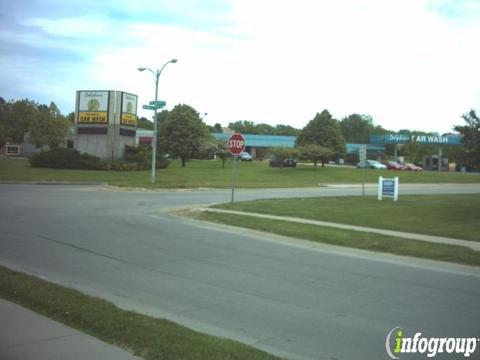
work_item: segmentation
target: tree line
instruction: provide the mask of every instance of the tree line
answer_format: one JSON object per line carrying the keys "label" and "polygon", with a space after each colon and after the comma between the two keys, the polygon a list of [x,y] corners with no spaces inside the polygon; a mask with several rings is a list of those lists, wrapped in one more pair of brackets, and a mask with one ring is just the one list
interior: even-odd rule
{"label": "tree line", "polygon": [[[346,157],[345,143],[368,144],[371,135],[381,135],[389,131],[374,123],[369,115],[352,114],[340,120],[335,119],[327,109],[319,113],[302,129],[296,129],[288,125],[271,126],[263,123],[257,124],[251,121],[243,120],[230,123],[229,128],[234,131],[250,134],[281,135],[296,136],[295,149],[271,149],[279,157],[295,156],[315,164]],[[181,160],[183,167],[192,158],[217,156],[224,161],[229,155],[226,144],[214,140],[210,133],[223,131],[220,123],[213,126],[206,125],[199,113],[191,106],[184,104],[178,104],[171,111],[163,110],[157,114],[158,130],[157,146],[159,151]],[[53,101],[48,106],[31,100],[6,101],[0,97],[0,146],[8,140],[21,143],[25,132],[30,132],[30,141],[38,147],[45,145],[55,148],[66,141],[69,127],[74,123],[74,112],[63,116]],[[480,167],[480,121],[475,111],[472,110],[462,116],[466,124],[455,126],[454,130],[464,136],[464,148],[447,148],[447,156],[465,165],[476,168]],[[400,155],[406,155],[413,161],[418,162],[424,154],[432,154],[436,152],[435,146],[406,143],[400,150]],[[153,123],[145,118],[140,118],[137,126],[153,130]],[[408,135],[431,134],[406,130],[399,131]],[[394,153],[391,146],[387,146],[387,155]]]}
{"label": "tree line", "polygon": [[10,141],[18,143],[23,142],[25,132],[29,132],[29,141],[37,147],[41,147],[47,145],[51,148],[56,148],[67,141],[67,136],[70,126],[73,125],[74,117],[73,112],[66,116],[62,115],[56,104],[52,102],[48,105],[38,103],[32,100],[26,99],[15,101],[7,101],[0,96],[0,146],[4,145],[6,141]]}

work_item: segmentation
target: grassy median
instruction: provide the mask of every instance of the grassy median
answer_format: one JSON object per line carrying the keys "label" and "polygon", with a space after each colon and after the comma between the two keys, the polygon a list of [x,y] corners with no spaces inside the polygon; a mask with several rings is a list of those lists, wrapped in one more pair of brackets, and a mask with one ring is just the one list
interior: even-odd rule
{"label": "grassy median", "polygon": [[394,202],[389,198],[379,202],[374,196],[364,197],[355,196],[288,199],[260,200],[217,205],[218,208],[248,212],[287,216],[361,226],[447,237],[476,241],[480,241],[480,194],[460,194],[456,195],[401,195],[398,201]]}
{"label": "grassy median", "polygon": [[[360,226],[455,238],[473,241],[480,241],[480,194],[463,194],[459,195],[415,195],[401,196],[397,202],[387,199],[380,201],[373,197],[331,197],[309,198],[262,200],[239,202],[232,204],[221,204],[213,207],[252,213],[257,213],[286,216]],[[190,214],[198,219],[258,230],[318,242],[361,249],[471,265],[480,265],[480,252],[466,247],[400,238],[372,233],[341,229],[247,216],[208,212]]]}
{"label": "grassy median", "polygon": [[480,252],[461,246],[433,243],[394,237],[371,233],[331,228],[314,225],[295,223],[286,221],[265,219],[247,216],[208,212],[193,212],[189,215],[196,219],[252,229],[322,243],[359,249],[427,259],[470,265],[480,266]]}
{"label": "grassy median", "polygon": [[[354,168],[333,166],[315,168],[310,165],[300,165],[296,168],[270,168],[267,162],[255,162],[240,162],[237,171],[236,184],[237,188],[271,188],[294,187],[317,187],[322,184],[341,183],[353,183],[360,184],[363,180],[363,170]],[[12,159],[0,158],[0,181],[69,181],[104,182],[114,186],[151,188],[149,171],[102,171],[32,168],[26,159]],[[221,160],[194,160],[187,163],[187,168],[181,168],[179,161],[173,161],[167,169],[158,169],[157,174],[157,180],[154,187],[159,188],[227,188],[231,187],[232,162],[228,161],[224,169],[221,165]],[[399,176],[401,183],[480,183],[480,176],[476,174],[426,172],[421,173],[403,172],[394,172],[378,170],[366,170],[366,182],[378,182],[378,176]]]}
{"label": "grassy median", "polygon": [[88,296],[77,291],[44,281],[32,276],[10,270],[0,266],[0,297],[19,304],[45,316],[98,338],[104,341],[131,351],[135,354],[147,360],[152,359],[203,359],[207,360],[216,359],[279,359],[274,356],[238,342],[199,333],[169,321],[142,315],[132,311],[123,310],[104,300]]}

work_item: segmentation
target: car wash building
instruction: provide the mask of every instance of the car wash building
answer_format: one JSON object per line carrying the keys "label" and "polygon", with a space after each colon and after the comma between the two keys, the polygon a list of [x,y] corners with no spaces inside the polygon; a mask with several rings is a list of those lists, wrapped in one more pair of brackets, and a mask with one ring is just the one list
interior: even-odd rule
{"label": "car wash building", "polygon": [[444,146],[462,146],[462,136],[453,134],[435,135],[395,133],[388,133],[381,135],[374,135],[370,136],[370,144],[390,145],[389,144],[393,145],[394,159],[396,162],[398,158],[398,150],[399,146],[411,142],[426,145],[432,145],[436,146],[438,150],[438,154],[424,155],[422,161],[422,167],[427,170],[431,170],[448,171],[448,159],[444,158],[443,153]]}
{"label": "car wash building", "polygon": [[126,92],[106,90],[82,90],[76,92],[75,130],[74,139],[74,148],[81,152],[91,154],[106,160],[117,160],[123,158],[125,144],[126,145],[134,146],[135,142],[137,118],[137,96]]}

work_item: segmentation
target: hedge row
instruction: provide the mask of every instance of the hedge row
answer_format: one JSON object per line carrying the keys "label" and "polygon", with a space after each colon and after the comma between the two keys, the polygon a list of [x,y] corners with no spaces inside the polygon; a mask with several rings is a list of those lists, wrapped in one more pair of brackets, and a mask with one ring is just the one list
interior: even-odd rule
{"label": "hedge row", "polygon": [[[56,168],[67,169],[102,170],[124,171],[145,170],[150,169],[151,162],[148,157],[149,152],[142,149],[138,151],[134,149],[129,149],[130,154],[126,154],[125,161],[121,162],[115,161],[106,161],[92,155],[80,152],[74,149],[64,148],[58,148],[41,152],[29,158],[30,163],[32,167]],[[157,160],[157,168],[166,168],[170,162],[165,159],[161,158]]]}

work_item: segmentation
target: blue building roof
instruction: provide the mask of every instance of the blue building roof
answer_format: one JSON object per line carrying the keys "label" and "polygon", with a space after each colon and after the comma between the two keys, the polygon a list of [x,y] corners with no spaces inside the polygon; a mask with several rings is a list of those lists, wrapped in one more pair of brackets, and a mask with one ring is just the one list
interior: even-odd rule
{"label": "blue building roof", "polygon": [[[296,136],[287,136],[265,135],[243,134],[245,138],[247,147],[282,147],[293,148],[295,144]],[[212,133],[216,140],[226,140],[230,137],[231,133]]]}
{"label": "blue building roof", "polygon": [[[247,147],[282,147],[293,148],[295,145],[296,136],[285,136],[267,135],[263,135],[243,134],[245,138]],[[367,144],[367,151],[374,153],[378,152],[382,153],[385,152],[385,145],[381,144]],[[349,154],[358,153],[361,144],[346,144],[346,152]],[[222,140],[227,141],[231,134],[229,133],[212,133],[212,134],[216,140]]]}

